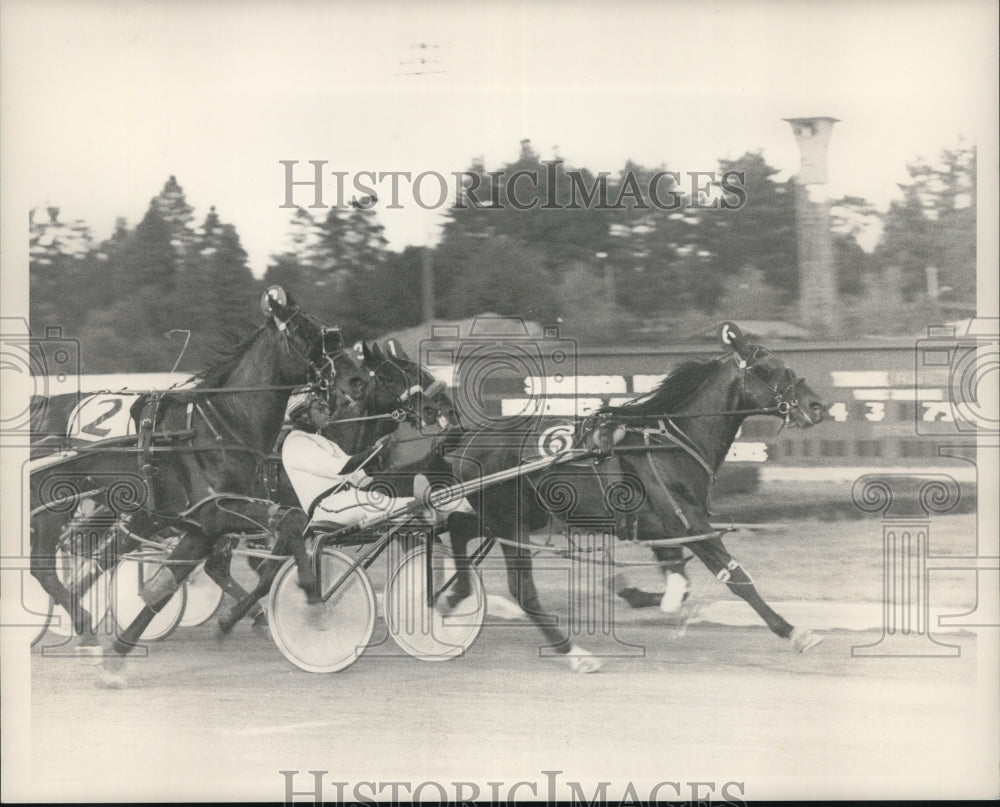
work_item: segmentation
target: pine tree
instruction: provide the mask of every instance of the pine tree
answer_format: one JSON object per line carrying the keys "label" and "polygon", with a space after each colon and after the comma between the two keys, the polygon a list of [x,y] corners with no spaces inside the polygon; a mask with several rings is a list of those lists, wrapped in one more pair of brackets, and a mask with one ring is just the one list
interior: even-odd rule
{"label": "pine tree", "polygon": [[324,277],[329,271],[329,267],[324,268],[324,230],[305,209],[299,207],[294,212],[289,224],[289,230],[283,250],[273,256],[264,277],[265,285],[280,285],[299,299],[315,300],[317,296],[324,297],[327,283]]}
{"label": "pine tree", "polygon": [[248,331],[259,289],[247,264],[247,255],[233,226],[222,222],[213,205],[192,243],[183,285],[198,292],[188,295],[188,304],[181,309],[185,320],[178,319],[178,326],[192,331],[190,348],[182,366],[198,369],[212,358],[213,348],[233,340]]}
{"label": "pine tree", "polygon": [[790,182],[776,182],[772,178],[779,171],[767,163],[760,152],[750,152],[735,160],[719,160],[719,176],[729,172],[740,172],[743,176],[742,188],[746,196],[745,204],[735,209],[712,208],[688,212],[697,219],[698,246],[709,255],[709,265],[719,287],[723,286],[745,269],[751,267],[761,270],[763,280],[774,293],[774,307],[761,315],[777,315],[783,306],[793,302],[798,292],[798,255],[796,229],[794,188]]}
{"label": "pine tree", "polygon": [[170,243],[176,253],[178,261],[183,261],[196,237],[192,224],[194,220],[193,207],[187,203],[184,193],[175,176],[171,175],[158,195],[151,200],[151,207],[157,211],[170,232]]}
{"label": "pine tree", "polygon": [[938,269],[942,301],[974,307],[976,282],[976,148],[960,141],[955,148],[943,151],[938,161],[933,163],[920,159],[907,166],[911,181],[901,186],[902,199],[893,201],[884,219],[884,233],[874,255],[880,264],[897,266],[902,270],[905,298],[913,300],[927,294],[927,267]]}
{"label": "pine tree", "polygon": [[29,210],[29,314],[31,329],[43,335],[45,327],[59,325],[67,336],[76,331],[87,314],[76,291],[83,286],[81,281],[92,259],[93,244],[89,229],[81,219],[68,224],[61,221],[59,207],[48,207],[45,211]]}

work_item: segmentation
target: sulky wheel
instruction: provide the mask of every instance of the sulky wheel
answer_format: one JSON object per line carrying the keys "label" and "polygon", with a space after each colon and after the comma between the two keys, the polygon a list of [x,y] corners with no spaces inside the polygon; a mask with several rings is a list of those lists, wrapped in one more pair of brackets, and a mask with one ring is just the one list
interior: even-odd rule
{"label": "sulky wheel", "polygon": [[[139,614],[146,604],[139,594],[145,582],[151,579],[162,566],[155,561],[135,562],[123,559],[118,565],[113,575],[111,586],[111,605],[118,628],[123,633]],[[139,638],[146,641],[155,641],[164,639],[174,631],[182,619],[186,603],[186,587],[181,586],[156,615]]]}
{"label": "sulky wheel", "polygon": [[331,593],[324,603],[308,604],[304,590],[298,584],[298,570],[294,558],[289,558],[278,573],[269,592],[267,611],[272,638],[284,656],[299,668],[309,672],[326,673],[339,671],[353,664],[365,650],[373,633],[376,615],[376,600],[367,576],[345,553],[324,547],[322,557],[321,575],[323,591]]}
{"label": "sulky wheel", "polygon": [[206,573],[202,562],[187,579],[184,584],[186,592],[186,604],[179,625],[181,627],[195,627],[203,624],[213,617],[217,611],[224,597],[224,592]]}
{"label": "sulky wheel", "polygon": [[[427,585],[426,548],[421,547],[412,551],[402,559],[390,577],[385,594],[385,620],[389,634],[402,650],[413,657],[426,661],[445,661],[461,655],[473,644],[480,632],[486,615],[487,599],[479,570],[474,568],[470,570],[471,594],[445,615],[441,607],[429,607],[427,597]],[[453,582],[455,567],[453,559],[442,547],[436,546],[431,557],[434,588],[440,602]]]}

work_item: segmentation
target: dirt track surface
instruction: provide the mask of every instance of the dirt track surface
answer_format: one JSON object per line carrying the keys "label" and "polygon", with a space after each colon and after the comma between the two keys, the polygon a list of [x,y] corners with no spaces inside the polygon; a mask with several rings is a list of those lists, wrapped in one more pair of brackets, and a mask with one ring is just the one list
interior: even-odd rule
{"label": "dirt track surface", "polygon": [[[451,799],[455,780],[478,782],[489,799],[486,781],[535,783],[539,798],[546,798],[546,771],[560,771],[558,783],[611,781],[608,796],[634,782],[640,801],[657,781],[713,781],[716,799],[724,782],[741,782],[745,798],[862,795],[944,797],[984,778],[977,743],[976,637],[948,635],[962,649],[960,658],[852,659],[851,645],[875,642],[877,634],[835,633],[804,657],[764,629],[691,627],[682,636],[675,626],[648,621],[621,626],[618,638],[640,646],[629,648],[607,636],[590,637],[585,645],[606,657],[601,673],[575,676],[562,662],[540,658],[535,633],[491,620],[466,657],[438,664],[395,656],[391,644],[375,645],[355,666],[334,675],[309,674],[290,666],[267,637],[242,624],[225,644],[216,642],[212,625],[183,629],[130,663],[130,689],[119,691],[97,688],[95,668],[78,659],[31,656],[33,780],[49,798],[281,800],[285,795],[284,770],[301,771],[293,780],[295,790],[312,791],[311,770],[326,771],[324,797],[337,799],[332,781],[348,781],[345,799],[365,779],[385,786],[375,797],[388,800],[392,782],[443,782]],[[677,798],[669,788],[658,795]],[[433,788],[424,797],[441,798]]]}

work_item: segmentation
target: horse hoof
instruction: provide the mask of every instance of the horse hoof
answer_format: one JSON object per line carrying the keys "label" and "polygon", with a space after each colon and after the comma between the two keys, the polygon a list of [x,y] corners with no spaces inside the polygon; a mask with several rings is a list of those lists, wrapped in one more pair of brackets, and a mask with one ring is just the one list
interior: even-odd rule
{"label": "horse hoof", "polygon": [[471,591],[464,595],[460,595],[452,591],[438,598],[435,604],[435,610],[443,617],[447,617],[453,614],[458,606],[471,595]]}
{"label": "horse hoof", "polygon": [[800,654],[812,649],[823,641],[823,637],[810,630],[805,630],[798,628],[794,628],[790,636],[793,647]]}
{"label": "horse hoof", "polygon": [[94,652],[100,649],[100,643],[97,637],[94,633],[88,631],[80,636],[79,644],[77,645],[78,649],[84,652]]}
{"label": "horse hoof", "polygon": [[570,667],[573,672],[585,674],[598,672],[602,665],[600,660],[588,651],[575,645],[574,645],[567,655]]}
{"label": "horse hoof", "polygon": [[665,588],[660,604],[660,610],[664,613],[676,613],[681,607],[686,597],[688,591],[689,585],[687,578],[680,574],[671,572],[666,575]]}
{"label": "horse hoof", "polygon": [[121,657],[113,656],[104,659],[99,674],[99,683],[105,687],[112,689],[124,689],[128,687],[125,669],[125,659]]}
{"label": "horse hoof", "polygon": [[500,595],[492,594],[487,594],[487,612],[490,617],[498,618],[504,620],[517,620],[528,619],[527,613],[514,602]]}

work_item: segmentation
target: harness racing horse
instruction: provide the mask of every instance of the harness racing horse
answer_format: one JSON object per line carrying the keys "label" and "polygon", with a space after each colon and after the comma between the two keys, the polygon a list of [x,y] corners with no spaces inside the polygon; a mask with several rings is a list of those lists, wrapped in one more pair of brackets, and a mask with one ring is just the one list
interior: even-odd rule
{"label": "harness racing horse", "polygon": [[[532,574],[532,558],[525,545],[531,532],[543,527],[551,514],[564,519],[615,524],[615,533],[691,540],[688,547],[720,581],[747,602],[778,636],[791,640],[795,649],[802,653],[822,640],[811,631],[795,628],[766,604],[739,563],[730,556],[709,519],[709,498],[715,477],[744,419],[752,414],[781,417],[787,425],[808,428],[822,421],[826,408],[814,391],[772,353],[758,345],[749,344],[735,324],[724,323],[719,334],[727,353],[718,359],[687,362],[677,367],[654,392],[620,407],[604,407],[579,425],[575,445],[594,449],[600,457],[555,467],[482,490],[474,505],[491,534],[501,538],[511,592],[557,654],[567,657],[574,671],[596,672],[601,661],[574,644],[541,607]],[[450,445],[446,458],[456,479],[464,481],[520,464],[524,456],[524,432],[499,422],[466,432]],[[459,578],[438,606],[447,610],[471,592],[466,531],[451,531],[451,546]]]}
{"label": "harness racing horse", "polygon": [[327,352],[327,327],[295,304],[279,287],[271,287],[261,301],[268,320],[219,363],[198,375],[192,388],[147,394],[132,409],[139,426],[137,435],[119,438],[39,461],[31,473],[32,573],[55,601],[73,615],[75,632],[91,642],[91,616],[59,580],[54,567],[64,527],[77,504],[90,499],[115,514],[116,543],[162,546],[164,537],[176,542],[162,566],[144,585],[140,595],[146,604],[126,630],[116,637],[103,661],[102,680],[110,686],[125,686],[124,661],[148,625],[197,565],[231,534],[270,531],[295,549],[303,587],[314,598],[314,580],[300,536],[306,520],[298,508],[283,507],[251,496],[259,489],[261,464],[274,445],[291,391],[309,382],[322,386],[328,383],[337,361]]}
{"label": "harness racing horse", "polygon": [[[390,341],[389,353],[383,352],[377,344],[363,343],[362,361],[358,367],[364,388],[359,408],[345,406],[343,398],[334,410],[334,419],[321,433],[352,454],[342,472],[351,473],[371,456],[369,451],[379,438],[396,430],[405,417],[411,420],[421,418],[425,422],[442,420],[445,427],[458,426],[457,415],[443,383],[434,379],[426,370],[408,359],[400,346]],[[254,609],[263,596],[267,594],[284,561],[280,556],[290,548],[280,540],[273,548],[274,560],[266,560],[257,566],[258,582],[253,591],[245,592],[230,578],[232,588],[226,588],[237,600],[228,613],[219,619],[220,632],[224,635],[230,633],[235,625]],[[282,469],[278,488],[288,496],[279,502],[295,508],[299,504]],[[408,490],[401,488],[397,495],[412,495],[412,475],[393,473],[393,488],[400,487],[400,480],[409,478]],[[358,376],[356,371],[349,381],[353,393],[358,390]],[[255,626],[262,626],[265,618],[262,611],[255,620]],[[344,395],[340,387],[333,391],[339,396]]]}

